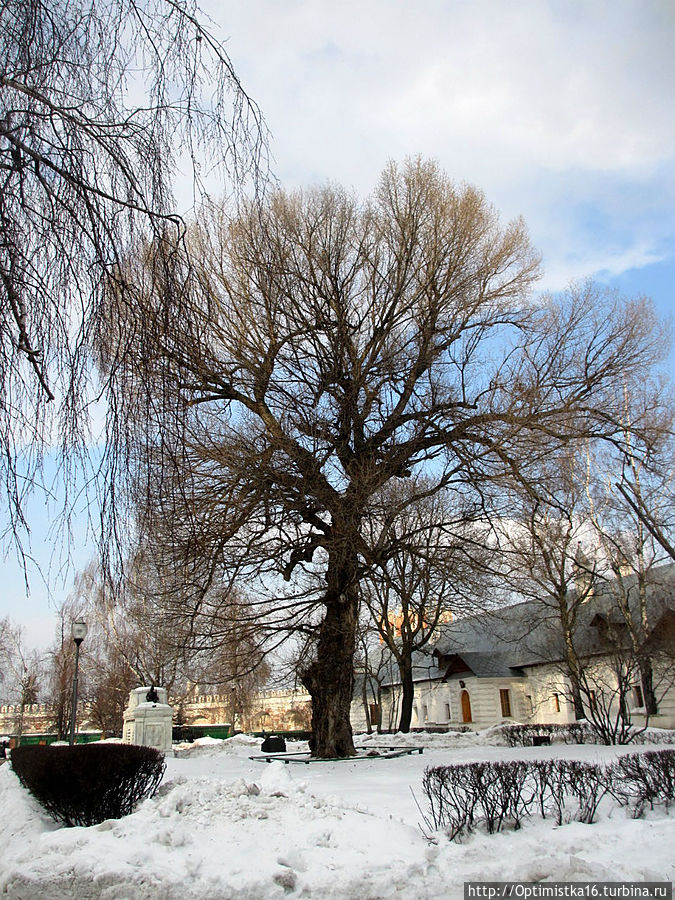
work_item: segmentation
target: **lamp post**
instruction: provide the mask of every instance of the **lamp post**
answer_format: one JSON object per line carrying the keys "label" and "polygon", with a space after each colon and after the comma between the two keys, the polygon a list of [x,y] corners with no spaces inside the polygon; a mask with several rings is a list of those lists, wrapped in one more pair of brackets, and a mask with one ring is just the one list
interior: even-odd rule
{"label": "lamp post", "polygon": [[76,646],[75,667],[74,671],[70,731],[69,745],[73,747],[75,740],[76,718],[77,705],[79,656],[80,645],[86,636],[88,628],[85,622],[80,620],[72,623],[71,631],[73,640]]}
{"label": "lamp post", "polygon": [[236,703],[236,685],[231,686],[231,708],[232,730],[232,736],[234,736],[235,730]]}

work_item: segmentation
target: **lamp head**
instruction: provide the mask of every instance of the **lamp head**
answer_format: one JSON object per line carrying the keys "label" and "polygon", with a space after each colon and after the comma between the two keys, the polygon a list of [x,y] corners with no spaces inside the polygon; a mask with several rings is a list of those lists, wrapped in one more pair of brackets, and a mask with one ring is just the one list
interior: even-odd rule
{"label": "lamp head", "polygon": [[80,620],[72,623],[71,629],[72,637],[75,643],[79,645],[85,639],[88,629],[87,625],[84,621]]}

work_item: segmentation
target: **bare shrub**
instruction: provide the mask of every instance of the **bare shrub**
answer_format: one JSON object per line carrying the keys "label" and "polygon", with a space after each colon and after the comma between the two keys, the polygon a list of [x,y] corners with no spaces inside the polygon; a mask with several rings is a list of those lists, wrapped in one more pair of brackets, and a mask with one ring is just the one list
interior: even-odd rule
{"label": "bare shrub", "polygon": [[163,754],[153,748],[118,744],[99,744],[67,747],[31,746],[19,747],[12,751],[11,765],[21,783],[55,820],[69,826],[88,826],[130,814],[141,800],[154,794],[159,786],[166,766]]}
{"label": "bare shrub", "polygon": [[647,805],[653,810],[655,803],[663,803],[667,811],[675,798],[675,750],[660,750],[651,752],[630,754],[619,758],[612,767],[612,793],[619,803],[632,809],[634,819],[642,816]]}

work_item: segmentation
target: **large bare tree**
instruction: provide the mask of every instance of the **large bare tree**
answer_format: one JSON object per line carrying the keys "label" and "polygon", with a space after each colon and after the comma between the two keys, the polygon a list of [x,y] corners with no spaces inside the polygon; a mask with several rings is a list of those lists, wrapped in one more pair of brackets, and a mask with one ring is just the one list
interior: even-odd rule
{"label": "large bare tree", "polygon": [[[478,189],[454,185],[433,163],[415,160],[387,167],[374,194],[364,203],[334,186],[292,194],[280,192],[193,230],[192,268],[182,267],[183,290],[175,291],[180,259],[174,256],[164,290],[157,272],[166,264],[148,249],[126,278],[137,285],[146,270],[146,282],[115,327],[128,335],[125,358],[112,354],[120,401],[136,404],[137,497],[167,528],[167,539],[183,552],[182,574],[203,587],[219,567],[263,582],[272,593],[283,576],[292,595],[277,593],[276,611],[296,608],[296,625],[311,614],[318,630],[312,656],[305,659],[301,677],[312,697],[315,752],[321,756],[345,756],[354,752],[349,716],[353,682],[353,662],[362,573],[379,562],[363,528],[384,485],[423,470],[429,479],[425,494],[456,484],[481,488],[508,470],[522,472],[546,449],[581,434],[614,434],[613,409],[616,379],[648,364],[659,351],[647,303],[624,303],[587,285],[563,297],[534,300],[530,294],[540,263],[521,220],[504,226]],[[105,345],[120,346],[115,329],[102,337],[101,364],[106,365]],[[126,453],[128,433],[118,447]]]}
{"label": "large bare tree", "polygon": [[242,88],[228,56],[191,0],[5,0],[0,5],[0,475],[15,538],[26,524],[24,499],[40,470],[43,450],[61,450],[68,465],[85,446],[86,407],[106,387],[93,383],[88,343],[101,313],[101,302],[109,275],[140,235],[167,234],[177,241],[182,231],[172,195],[177,167],[187,163],[198,191],[202,184],[202,166],[220,166],[233,186],[259,169],[266,137],[258,109]]}

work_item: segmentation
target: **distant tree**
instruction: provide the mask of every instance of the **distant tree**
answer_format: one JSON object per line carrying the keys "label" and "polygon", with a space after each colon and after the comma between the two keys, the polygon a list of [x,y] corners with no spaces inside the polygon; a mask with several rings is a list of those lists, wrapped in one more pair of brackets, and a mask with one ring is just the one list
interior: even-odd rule
{"label": "distant tree", "polygon": [[[162,285],[152,247],[129,274],[128,282],[142,286],[112,325],[100,351],[106,377],[117,376],[117,404],[134,404],[138,480],[134,492],[148,516],[171,523],[176,565],[198,590],[207,590],[213,578],[235,570],[245,579],[262,579],[273,596],[276,575],[287,580],[290,594],[279,591],[264,611],[288,629],[308,621],[319,629],[314,652],[301,677],[312,698],[315,753],[322,757],[354,754],[349,715],[353,689],[353,660],[363,573],[376,564],[364,531],[375,498],[391,481],[424,471],[437,492],[454,483],[479,490],[507,471],[526,469],[539,455],[577,435],[614,435],[615,384],[656,360],[662,349],[646,302],[625,303],[588,286],[535,303],[528,293],[538,273],[538,260],[520,220],[501,228],[494,211],[474,187],[455,187],[433,164],[416,160],[388,166],[373,197],[364,204],[335,187],[289,195],[281,192],[193,230],[191,268],[172,258],[171,278]],[[127,334],[125,358],[118,356],[119,332]],[[128,449],[128,432],[116,446]]]}
{"label": "distant tree", "polygon": [[29,650],[25,644],[24,629],[6,617],[0,620],[0,689],[3,703],[13,705],[18,708],[14,722],[15,735],[20,738],[23,732],[26,707],[38,702],[42,670],[41,658],[37,652]]}
{"label": "distant tree", "polygon": [[[577,633],[580,612],[593,593],[601,575],[595,555],[594,538],[587,501],[585,474],[581,449],[577,446],[577,453],[569,451],[550,457],[542,463],[535,479],[528,483],[513,480],[507,493],[509,513],[499,524],[501,550],[503,562],[501,570],[505,582],[517,596],[534,600],[532,627],[550,631],[550,659],[562,661],[562,672],[570,685],[570,695],[576,720],[585,718],[583,687],[585,658],[578,648]],[[546,485],[546,491],[536,491],[536,485]],[[522,643],[527,646],[528,634],[522,634]]]}
{"label": "distant tree", "polygon": [[55,727],[65,733],[69,724],[74,658],[70,626],[75,619],[84,618],[90,628],[81,647],[80,675],[80,696],[87,704],[87,713],[91,726],[108,734],[121,734],[123,715],[132,688],[151,684],[167,688],[171,703],[180,709],[192,696],[207,693],[231,693],[241,714],[249,708],[252,698],[269,675],[269,669],[244,628],[238,628],[234,617],[245,605],[243,595],[231,590],[215,604],[216,590],[203,599],[200,613],[189,618],[181,606],[181,617],[177,618],[162,575],[144,554],[139,552],[130,564],[122,588],[113,588],[99,565],[93,562],[77,574],[71,592],[59,611],[59,634],[50,655],[50,704]]}
{"label": "distant tree", "polygon": [[616,639],[618,635],[610,635],[609,645],[602,659],[588,660],[589,664],[583,667],[579,682],[584,702],[588,722],[602,743],[610,745],[631,743],[648,726],[648,716],[640,727],[634,727],[629,702],[632,685],[639,674],[635,656]]}
{"label": "distant tree", "polygon": [[[56,639],[47,652],[46,665],[47,680],[44,700],[50,715],[50,728],[56,732],[58,741],[68,737],[71,717],[75,648],[70,635],[70,622],[66,623],[65,619],[60,613]],[[86,676],[83,680],[82,690],[86,688]]]}
{"label": "distant tree", "polygon": [[366,610],[361,616],[357,633],[357,646],[354,658],[355,680],[360,683],[359,697],[363,710],[367,733],[371,734],[373,730],[392,730],[398,717],[398,697],[392,694],[392,702],[385,722],[383,704],[383,687],[391,678],[396,668],[396,664],[389,649],[384,643],[370,613]]}
{"label": "distant tree", "polygon": [[[398,730],[405,733],[410,730],[414,696],[413,655],[439,638],[439,626],[470,609],[475,612],[482,606],[481,586],[489,553],[485,538],[486,528],[483,507],[462,501],[461,495],[449,495],[436,491],[432,481],[412,478],[406,481],[387,485],[380,497],[380,514],[372,514],[364,529],[376,564],[367,572],[361,582],[361,596],[379,636],[391,655],[399,674],[402,691]],[[413,506],[408,502],[411,492],[419,497]]]}
{"label": "distant tree", "polygon": [[[172,193],[178,160],[189,159],[196,192],[202,190],[202,165],[219,166],[234,187],[260,169],[266,135],[258,108],[244,91],[222,44],[217,41],[192,0],[5,0],[0,6],[0,433],[0,473],[17,545],[26,522],[23,500],[37,478],[46,448],[60,447],[68,466],[83,452],[87,403],[105,397],[105,385],[95,384],[90,348],[102,314],[115,315],[102,301],[110,281],[139,238],[165,236],[167,247],[180,239],[182,230]],[[127,287],[117,281],[119,305],[129,302]]]}
{"label": "distant tree", "polygon": [[[658,712],[658,699],[672,682],[673,670],[654,631],[663,614],[663,606],[653,600],[659,584],[658,565],[665,556],[615,485],[622,479],[629,479],[634,493],[653,508],[662,508],[663,498],[649,472],[656,449],[667,433],[657,395],[643,378],[642,386],[635,384],[631,403],[625,385],[618,385],[617,432],[615,441],[572,442],[563,454],[553,454],[542,465],[538,478],[511,484],[509,516],[501,521],[504,579],[518,595],[533,599],[532,625],[540,653],[543,633],[550,630],[549,659],[560,666],[577,719],[587,718],[604,742],[627,742],[635,733],[631,708],[636,683],[645,721]],[[528,634],[520,638],[526,647]]]}
{"label": "distant tree", "polygon": [[651,649],[657,620],[662,612],[649,603],[650,584],[657,578],[653,570],[671,557],[662,539],[674,512],[672,492],[673,465],[672,448],[672,405],[668,403],[648,410],[653,422],[648,444],[632,433],[632,422],[643,400],[638,389],[631,394],[624,390],[624,437],[618,450],[610,446],[600,453],[588,453],[590,517],[609,572],[608,582],[630,642],[630,652],[639,676],[646,714],[650,717],[659,713]]}
{"label": "distant tree", "polygon": [[251,698],[270,674],[249,614],[250,602],[248,595],[235,584],[219,584],[195,598],[171,569],[169,562],[163,556],[161,548],[153,555],[145,543],[132,559],[126,571],[121,591],[108,589],[100,570],[97,597],[98,613],[110,639],[142,682],[165,685],[176,701],[192,685],[201,685],[207,694],[226,687],[237,692],[237,704],[242,710],[250,705]]}

